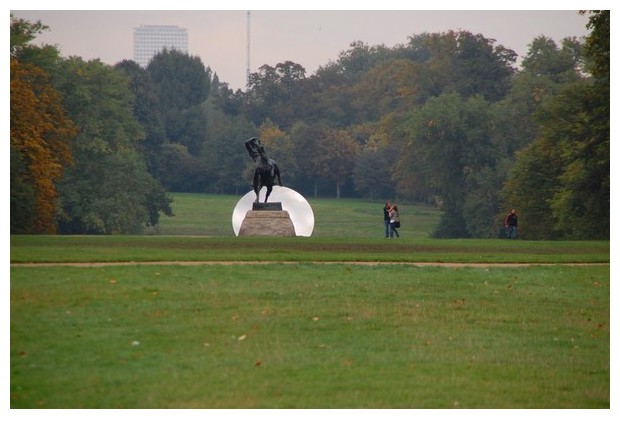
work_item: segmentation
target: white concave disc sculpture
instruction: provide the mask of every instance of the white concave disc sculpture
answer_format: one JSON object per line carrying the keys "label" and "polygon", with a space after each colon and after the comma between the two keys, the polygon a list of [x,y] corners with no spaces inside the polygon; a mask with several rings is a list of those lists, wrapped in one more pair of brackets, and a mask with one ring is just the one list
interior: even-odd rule
{"label": "white concave disc sculpture", "polygon": [[[314,226],[314,215],[311,206],[303,196],[297,192],[289,188],[281,186],[274,186],[272,192],[269,197],[268,202],[280,202],[283,210],[288,212],[297,236],[311,236]],[[235,235],[238,236],[241,225],[246,215],[247,211],[252,210],[252,205],[256,198],[256,195],[253,190],[243,196],[238,202],[233,212],[232,219],[232,224]],[[264,202],[266,191],[264,186],[260,192],[260,202]]]}

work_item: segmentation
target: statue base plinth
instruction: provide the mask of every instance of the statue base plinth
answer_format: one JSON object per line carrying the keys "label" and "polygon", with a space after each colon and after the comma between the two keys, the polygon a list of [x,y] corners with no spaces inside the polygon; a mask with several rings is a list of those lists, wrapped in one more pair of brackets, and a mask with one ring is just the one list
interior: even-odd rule
{"label": "statue base plinth", "polygon": [[282,211],[282,206],[281,202],[262,203],[258,202],[254,202],[253,205],[252,210],[257,211],[262,211],[266,210],[273,211]]}
{"label": "statue base plinth", "polygon": [[[287,211],[281,209],[281,203],[254,203],[253,210],[248,211],[240,227],[238,235],[243,236],[296,236],[294,226]],[[263,207],[267,205],[269,208]],[[274,207],[279,206],[279,209]],[[259,209],[257,206],[261,206]]]}

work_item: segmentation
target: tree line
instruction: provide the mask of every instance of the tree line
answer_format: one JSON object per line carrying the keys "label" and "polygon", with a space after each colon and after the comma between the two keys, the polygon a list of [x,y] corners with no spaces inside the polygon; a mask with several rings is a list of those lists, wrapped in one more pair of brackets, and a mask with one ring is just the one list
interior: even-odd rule
{"label": "tree line", "polygon": [[64,58],[55,46],[35,46],[36,35],[49,29],[44,25],[11,18],[11,233],[92,234],[139,233],[158,224],[160,214],[172,215],[170,192],[244,193],[250,190],[252,165],[242,145],[249,137],[258,136],[282,170],[283,184],[309,196],[421,202],[436,205],[443,212],[435,237],[497,237],[505,212],[514,207],[519,211],[522,237],[532,239],[608,239],[610,198],[609,83],[609,11],[589,11],[588,38],[564,38],[559,44],[544,36],[535,37],[518,69],[516,53],[479,34],[462,31],[418,34],[393,47],[354,42],[337,57],[308,77],[303,66],[290,61],[260,67],[250,78],[246,89],[234,91],[199,58],[171,50],[158,53],[144,69],[129,59],[112,66],[75,57]]}

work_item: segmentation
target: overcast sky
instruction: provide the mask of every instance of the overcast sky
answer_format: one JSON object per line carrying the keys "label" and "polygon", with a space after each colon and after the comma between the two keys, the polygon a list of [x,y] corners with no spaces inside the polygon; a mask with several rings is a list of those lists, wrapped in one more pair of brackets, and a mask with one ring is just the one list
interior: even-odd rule
{"label": "overcast sky", "polygon": [[[544,35],[553,39],[559,44],[564,37],[581,37],[587,35],[587,16],[578,15],[577,10],[438,10],[398,10],[394,11],[376,10],[252,10],[250,21],[250,71],[255,72],[263,64],[273,65],[289,60],[304,66],[307,76],[314,73],[318,67],[338,58],[340,52],[346,50],[352,41],[361,41],[371,45],[383,44],[388,47],[408,43],[408,36],[427,32],[439,32],[465,30],[483,36],[517,52],[520,58],[527,53],[527,46],[537,36]],[[17,17],[34,22],[38,20],[51,28],[37,38],[35,42],[57,45],[63,57],[79,56],[86,60],[98,58],[112,65],[124,59],[133,59],[133,30],[141,25],[176,25],[187,29],[189,37],[189,54],[200,57],[203,63],[217,73],[221,81],[229,83],[232,89],[244,88],[246,79],[246,32],[247,19],[245,10],[90,10],[86,11],[66,10],[22,10],[15,8],[10,11]]]}

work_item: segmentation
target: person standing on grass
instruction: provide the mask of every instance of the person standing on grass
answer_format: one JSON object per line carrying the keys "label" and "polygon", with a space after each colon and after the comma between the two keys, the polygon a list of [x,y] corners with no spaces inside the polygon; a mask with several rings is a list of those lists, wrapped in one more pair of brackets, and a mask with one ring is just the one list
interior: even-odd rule
{"label": "person standing on grass", "polygon": [[389,238],[390,228],[390,216],[389,212],[390,212],[391,205],[389,201],[387,201],[383,209],[384,219],[384,232],[385,238]]}
{"label": "person standing on grass", "polygon": [[400,223],[398,207],[395,203],[394,205],[392,205],[389,212],[390,222],[390,238],[393,238],[395,234],[398,239],[399,235],[398,230],[396,229],[400,227]]}
{"label": "person standing on grass", "polygon": [[514,209],[512,209],[510,213],[506,216],[505,220],[504,225],[507,231],[507,239],[517,239],[517,230],[518,218]]}

